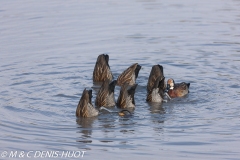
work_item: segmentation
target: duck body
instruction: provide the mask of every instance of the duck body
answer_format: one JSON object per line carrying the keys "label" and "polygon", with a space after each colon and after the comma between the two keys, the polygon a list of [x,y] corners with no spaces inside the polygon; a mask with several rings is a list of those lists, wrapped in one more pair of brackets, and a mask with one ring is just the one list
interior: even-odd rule
{"label": "duck body", "polygon": [[155,81],[154,85],[151,88],[148,92],[147,95],[146,101],[149,102],[155,102],[162,103],[163,101],[164,87],[164,83],[165,79],[163,76],[163,79],[160,75]]}
{"label": "duck body", "polygon": [[165,88],[165,79],[163,71],[163,68],[160,64],[152,66],[152,68],[148,79],[147,88],[147,96],[146,101],[149,102],[160,102],[160,104],[163,100],[163,96]]}
{"label": "duck body", "polygon": [[139,70],[140,72],[141,67],[142,66],[138,65],[138,63],[136,63],[132,65],[125,70],[124,70],[122,74],[119,75],[117,81],[117,85],[121,86],[126,83],[128,83],[128,85],[134,85],[136,82],[136,80],[138,76]]}
{"label": "duck body", "polygon": [[134,96],[137,85],[138,84],[135,84],[131,87],[128,89],[128,85],[126,82],[121,88],[119,97],[118,98],[117,103],[117,107],[120,108],[124,109],[127,108],[133,108],[131,109],[135,108],[135,103]]}
{"label": "duck body", "polygon": [[84,90],[81,97],[76,110],[76,116],[79,117],[93,117],[98,115],[99,113],[99,111],[95,108],[94,107],[91,102],[92,96],[92,90],[88,90],[84,89]]}
{"label": "duck body", "polygon": [[93,74],[93,82],[103,82],[108,79],[109,80],[111,81],[113,78],[112,72],[111,72],[109,64],[109,56],[106,54],[102,54],[98,56],[94,69]]}
{"label": "duck body", "polygon": [[184,82],[180,83],[176,83],[176,85],[173,79],[168,79],[167,84],[167,92],[168,94],[171,98],[182,97],[188,94],[189,92],[190,83],[186,83]]}
{"label": "duck body", "polygon": [[[151,70],[148,80],[147,87],[147,92],[149,92],[153,89],[153,85],[154,86],[156,81],[159,76],[160,78],[159,82],[160,81],[164,78],[163,68],[162,66],[158,64],[159,65],[154,65]],[[165,85],[163,86],[164,88],[162,89],[165,89]]]}
{"label": "duck body", "polygon": [[111,107],[115,106],[115,101],[114,92],[117,81],[115,80],[110,83],[110,80],[105,80],[101,86],[101,87],[98,92],[96,97],[95,104],[98,107],[103,107],[101,106],[107,107]]}

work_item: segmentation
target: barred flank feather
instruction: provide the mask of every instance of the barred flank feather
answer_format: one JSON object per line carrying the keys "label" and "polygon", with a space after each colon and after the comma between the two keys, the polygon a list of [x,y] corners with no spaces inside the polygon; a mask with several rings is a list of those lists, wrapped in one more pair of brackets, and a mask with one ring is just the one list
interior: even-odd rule
{"label": "barred flank feather", "polygon": [[116,80],[112,81],[109,85],[110,80],[105,80],[101,86],[101,87],[98,92],[97,97],[96,95],[95,105],[98,107],[104,106],[105,107],[110,107],[115,106],[114,91],[116,83]]}
{"label": "barred flank feather", "polygon": [[96,110],[93,106],[91,102],[92,96],[92,90],[87,90],[85,88],[82,94],[82,97],[81,97],[76,110],[76,116],[79,117],[90,117],[97,116],[98,114],[98,110]]}
{"label": "barred flank feather", "polygon": [[93,74],[93,82],[102,82],[108,79],[111,80],[113,79],[113,75],[112,75],[108,61],[109,61],[109,57],[106,53],[106,55],[104,54],[102,54],[98,56],[94,69]]}
{"label": "barred flank feather", "polygon": [[132,85],[136,83],[136,80],[138,76],[139,70],[140,72],[141,67],[142,66],[138,65],[138,63],[136,63],[132,65],[124,71],[123,72],[121,75],[120,74],[117,80],[117,85],[121,85],[120,86],[124,84],[125,83],[129,83],[127,84]]}
{"label": "barred flank feather", "polygon": [[117,106],[120,108],[125,108],[126,106],[127,91],[128,84],[126,82],[121,88],[119,96],[117,102]]}
{"label": "barred flank feather", "polygon": [[127,90],[128,86],[128,85],[126,82],[121,88],[119,96],[117,102],[117,106],[120,108],[135,108],[135,103],[134,96],[137,85],[138,84],[136,84]]}

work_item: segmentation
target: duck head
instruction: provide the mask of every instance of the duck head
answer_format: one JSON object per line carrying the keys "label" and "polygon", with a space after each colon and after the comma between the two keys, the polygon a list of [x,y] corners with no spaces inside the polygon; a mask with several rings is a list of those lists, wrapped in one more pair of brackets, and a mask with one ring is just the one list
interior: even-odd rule
{"label": "duck head", "polygon": [[168,78],[167,85],[167,90],[172,89],[170,90],[174,89],[174,85],[175,83],[173,79],[171,77],[169,80]]}

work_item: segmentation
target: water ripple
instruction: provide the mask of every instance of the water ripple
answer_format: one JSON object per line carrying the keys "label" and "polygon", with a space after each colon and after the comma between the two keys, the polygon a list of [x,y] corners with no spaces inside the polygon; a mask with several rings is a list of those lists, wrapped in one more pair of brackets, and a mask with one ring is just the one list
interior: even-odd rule
{"label": "water ripple", "polygon": [[[156,159],[160,154],[162,159],[239,159],[238,147],[240,122],[239,91],[240,85],[239,62],[240,58],[238,13],[239,1],[220,2],[215,0],[207,3],[195,1],[157,1],[146,0],[109,2],[92,2],[82,3],[75,1],[67,3],[43,0],[44,2],[37,1],[23,4],[18,2],[5,1],[1,2],[0,19],[1,44],[0,93],[0,124],[1,130],[0,134],[1,150],[88,150],[85,158],[94,159],[112,158],[119,159],[143,159],[147,158]],[[109,63],[115,79],[128,67],[134,63],[138,63],[142,66],[137,81],[138,85],[135,95],[136,107],[132,116],[124,117],[118,117],[119,108],[114,107],[110,109],[113,113],[102,111],[98,117],[76,119],[75,114],[76,108],[84,88],[93,88],[93,105],[99,86],[92,83],[92,73],[98,54],[109,54]],[[175,82],[191,82],[189,96],[174,99],[162,104],[146,103],[146,86],[152,66],[157,64],[163,65],[165,78],[174,78]],[[119,97],[120,87],[115,88],[115,99]]]}

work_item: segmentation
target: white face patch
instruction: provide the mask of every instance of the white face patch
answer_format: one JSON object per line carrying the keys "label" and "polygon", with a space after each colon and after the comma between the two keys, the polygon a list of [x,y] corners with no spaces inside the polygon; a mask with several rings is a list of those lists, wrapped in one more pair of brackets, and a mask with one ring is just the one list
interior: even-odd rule
{"label": "white face patch", "polygon": [[170,89],[174,89],[174,83],[170,83]]}

